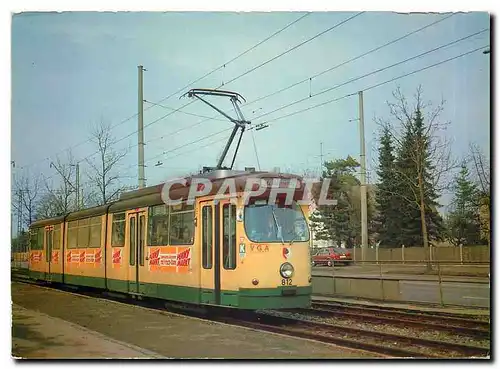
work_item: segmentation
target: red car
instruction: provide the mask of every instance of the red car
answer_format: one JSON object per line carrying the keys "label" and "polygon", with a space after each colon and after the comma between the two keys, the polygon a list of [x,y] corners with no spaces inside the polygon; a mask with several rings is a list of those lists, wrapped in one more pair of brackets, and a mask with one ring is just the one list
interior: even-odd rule
{"label": "red car", "polygon": [[337,248],[323,248],[318,250],[318,252],[312,256],[312,266],[321,265],[332,266],[336,264],[344,264],[348,265],[352,263],[352,259],[351,254],[347,249]]}

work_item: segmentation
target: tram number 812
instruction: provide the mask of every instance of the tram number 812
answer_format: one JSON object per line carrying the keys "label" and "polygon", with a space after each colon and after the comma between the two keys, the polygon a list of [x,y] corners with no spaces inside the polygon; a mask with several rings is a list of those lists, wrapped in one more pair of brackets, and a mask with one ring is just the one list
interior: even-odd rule
{"label": "tram number 812", "polygon": [[288,278],[283,279],[281,280],[281,284],[284,286],[288,286],[292,285],[292,279]]}

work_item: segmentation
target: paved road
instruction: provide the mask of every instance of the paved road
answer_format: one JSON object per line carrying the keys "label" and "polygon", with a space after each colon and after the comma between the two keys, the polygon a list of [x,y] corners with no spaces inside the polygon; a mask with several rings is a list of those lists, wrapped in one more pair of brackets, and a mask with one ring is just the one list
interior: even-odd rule
{"label": "paved road", "polygon": [[[442,299],[444,303],[452,305],[459,305],[473,307],[481,307],[486,308],[490,307],[490,288],[489,284],[444,282],[441,286]],[[441,298],[439,284],[433,282],[419,281],[399,281],[401,299],[405,301],[413,301],[435,303],[440,304]]]}
{"label": "paved road", "polygon": [[[367,272],[361,273],[344,273],[336,271],[314,270],[312,272],[312,276],[323,277],[353,278],[360,279],[366,278],[367,279],[380,279],[381,277],[380,273]],[[440,278],[436,275],[427,275],[405,274],[390,274],[382,273],[382,279],[387,280],[402,280],[421,281],[438,282]],[[490,279],[482,277],[454,276],[441,276],[441,282],[455,282],[488,284]]]}
{"label": "paved road", "polygon": [[371,270],[358,270],[357,274],[353,266],[341,271],[334,269],[313,269],[313,293],[336,296],[347,296],[360,298],[387,299],[402,302],[415,302],[451,305],[459,305],[469,307],[475,307],[490,308],[490,284],[488,278],[453,276],[442,276],[440,285],[437,275],[391,274],[382,274],[382,281],[379,273],[375,273]]}
{"label": "paved road", "polygon": [[[438,280],[438,272],[435,265],[431,273],[427,272],[425,266],[421,264],[387,265],[365,264],[367,265],[335,266],[337,267],[312,267],[313,274],[320,275],[353,276],[375,276],[380,277],[381,272],[384,277],[391,277],[404,278],[404,276],[426,280]],[[490,269],[490,265],[447,265],[440,267],[441,274],[445,279],[456,278],[472,278],[469,280],[482,281],[488,281],[488,276]]]}

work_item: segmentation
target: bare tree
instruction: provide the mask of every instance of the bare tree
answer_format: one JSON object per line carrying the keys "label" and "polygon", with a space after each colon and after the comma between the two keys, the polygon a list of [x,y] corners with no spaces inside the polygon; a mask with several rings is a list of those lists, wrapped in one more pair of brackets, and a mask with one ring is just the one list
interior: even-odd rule
{"label": "bare tree", "polygon": [[479,186],[484,194],[490,194],[490,165],[489,161],[485,156],[477,144],[471,142],[470,146],[470,160],[472,161],[474,172],[476,176]]}
{"label": "bare tree", "polygon": [[91,132],[91,140],[97,147],[97,159],[90,160],[86,160],[91,170],[87,173],[90,183],[96,187],[96,198],[97,204],[102,205],[114,200],[119,194],[123,190],[124,186],[120,184],[120,179],[125,177],[118,171],[118,166],[121,159],[126,155],[128,150],[117,151],[113,149],[113,145],[117,142],[111,133],[111,126],[101,120],[99,124],[94,127]]}
{"label": "bare tree", "polygon": [[13,207],[18,216],[22,216],[22,224],[27,227],[35,220],[37,199],[39,198],[41,185],[40,176],[32,176],[24,173],[14,179],[13,190],[15,191],[16,197],[13,202]]}
{"label": "bare tree", "polygon": [[311,179],[314,178],[318,178],[321,176],[321,172],[318,176],[318,170],[314,169],[307,168],[302,171],[302,177],[305,178]]}
{"label": "bare tree", "polygon": [[491,210],[490,206],[491,200],[491,186],[490,181],[491,173],[489,161],[483,153],[477,144],[471,143],[470,146],[470,161],[472,162],[473,172],[475,175],[477,184],[480,190],[479,197],[479,204],[478,204],[480,216],[480,229],[482,238],[488,240],[488,244],[490,244],[490,214]]}
{"label": "bare tree", "polygon": [[41,199],[38,205],[38,213],[39,217],[49,217],[61,215],[74,211],[77,207],[76,200],[76,188],[74,184],[76,182],[75,173],[76,163],[70,151],[68,154],[67,161],[62,161],[58,156],[55,162],[50,162],[50,167],[54,169],[57,173],[56,177],[60,180],[59,184],[55,185],[53,180],[49,180],[50,177],[45,179],[45,187],[47,192]]}
{"label": "bare tree", "polygon": [[[450,187],[452,170],[458,167],[458,162],[451,157],[451,144],[442,134],[448,124],[441,122],[439,118],[444,106],[443,99],[434,109],[430,102],[424,103],[421,85],[414,94],[414,104],[410,105],[399,88],[393,93],[394,103],[388,102],[391,116],[397,120],[400,131],[385,121],[381,123],[388,129],[397,149],[404,151],[416,172],[408,172],[403,168],[395,166],[398,177],[410,191],[406,193],[398,193],[394,194],[417,206],[420,212],[421,231],[428,266],[430,269],[429,251],[429,237],[426,219],[426,212],[437,212],[435,206],[426,202],[431,191],[438,193]],[[419,133],[412,142],[405,140],[404,133],[409,132],[416,132],[418,129]],[[426,177],[426,172],[430,170],[430,175]],[[425,181],[429,181],[429,185],[425,185]],[[425,111],[429,113],[425,116],[423,115]]]}
{"label": "bare tree", "polygon": [[36,208],[37,219],[45,219],[50,218],[64,214],[64,212],[61,208],[61,200],[58,196],[54,195],[55,191],[53,190],[41,195]]}

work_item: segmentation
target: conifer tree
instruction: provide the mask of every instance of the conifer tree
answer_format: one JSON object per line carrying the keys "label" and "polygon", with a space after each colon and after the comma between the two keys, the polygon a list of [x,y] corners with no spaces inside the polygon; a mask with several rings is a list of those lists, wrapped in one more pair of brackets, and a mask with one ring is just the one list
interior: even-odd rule
{"label": "conifer tree", "polygon": [[400,208],[400,224],[398,228],[401,234],[401,243],[408,246],[417,246],[422,245],[426,250],[427,267],[431,269],[429,246],[433,241],[442,239],[444,231],[442,219],[437,210],[439,205],[437,201],[443,189],[450,185],[447,177],[455,166],[455,162],[451,158],[451,145],[441,133],[446,125],[439,122],[439,117],[443,109],[443,101],[435,109],[429,109],[430,103],[424,104],[422,100],[422,90],[420,86],[415,93],[415,105],[411,106],[398,88],[393,95],[396,101],[388,104],[391,112],[391,116],[399,122],[399,128],[389,130],[396,148],[396,158],[394,167],[397,185],[396,190],[397,195],[402,201]]}
{"label": "conifer tree", "polygon": [[474,182],[478,188],[479,192],[478,198],[479,216],[480,220],[481,238],[490,246],[491,226],[491,209],[490,205],[491,201],[490,190],[490,182],[491,172],[489,160],[477,144],[470,144],[472,168],[472,173],[474,173]]}
{"label": "conifer tree", "polygon": [[[421,143],[421,157],[422,163],[416,166],[421,175],[422,183],[422,190],[419,197],[423,196],[422,204],[424,204],[426,225],[429,241],[435,241],[442,240],[445,230],[442,218],[437,210],[440,205],[437,201],[439,197],[438,192],[434,183],[434,179],[437,169],[432,157],[431,156],[431,143],[432,137],[426,134],[426,126],[420,109],[417,109],[415,113],[414,125],[415,129],[415,141]],[[421,240],[418,244],[422,244]]]}
{"label": "conifer tree", "polygon": [[419,202],[419,198],[417,194],[418,186],[418,178],[417,169],[413,158],[415,146],[415,139],[412,124],[406,124],[404,135],[398,146],[394,168],[395,186],[398,200],[400,200],[399,213],[399,218],[396,223],[400,233],[398,240],[399,245],[412,246],[417,246],[422,244],[422,232],[420,219]]}
{"label": "conifer tree", "polygon": [[[317,211],[310,217],[312,225],[316,230],[315,239],[330,240],[339,246],[344,243],[348,248],[354,246],[360,240],[360,206],[356,203],[360,200],[353,193],[359,190],[360,181],[356,178],[355,173],[360,164],[350,156],[345,159],[340,159],[324,162],[325,169],[322,175],[323,179],[327,178],[331,180],[327,195],[327,198],[337,200],[337,205],[333,206],[325,205],[319,205]],[[372,212],[369,208],[368,215],[370,216]]]}
{"label": "conifer tree", "polygon": [[463,162],[461,170],[456,179],[454,186],[455,193],[452,203],[452,210],[448,217],[448,236],[453,245],[473,245],[481,243],[481,228],[479,216],[479,204],[478,199],[480,192],[475,183],[470,178],[470,174],[465,163]]}
{"label": "conifer tree", "polygon": [[397,195],[397,185],[396,174],[394,170],[395,162],[394,149],[389,128],[384,125],[380,141],[379,154],[379,161],[377,175],[379,180],[376,191],[376,206],[377,214],[374,220],[374,232],[378,235],[377,239],[382,247],[394,247],[401,246],[400,219],[401,221],[400,208],[402,202]]}

